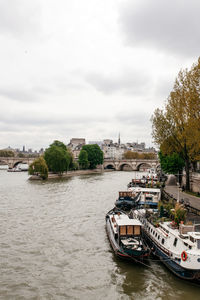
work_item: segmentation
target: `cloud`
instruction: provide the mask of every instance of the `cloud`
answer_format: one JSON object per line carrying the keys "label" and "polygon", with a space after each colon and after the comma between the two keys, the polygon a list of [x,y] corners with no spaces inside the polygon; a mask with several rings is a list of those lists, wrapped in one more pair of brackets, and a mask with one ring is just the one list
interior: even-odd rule
{"label": "cloud", "polygon": [[28,89],[24,88],[20,89],[21,88],[6,87],[8,88],[0,88],[0,97],[3,96],[12,100],[20,102],[28,102],[37,101],[37,96],[32,89]]}
{"label": "cloud", "polygon": [[149,112],[146,112],[144,108],[144,111],[136,111],[138,110],[132,111],[123,111],[115,115],[115,119],[122,124],[131,125],[133,125],[139,127],[144,127],[148,126],[150,120],[150,116]]}
{"label": "cloud", "polygon": [[[97,141],[102,133],[101,130],[104,129],[108,121],[106,117],[102,116],[96,116],[82,115],[77,112],[77,114],[67,114],[55,112],[55,113],[50,112],[46,113],[37,111],[29,112],[22,111],[20,112],[6,114],[0,111],[0,149],[10,145],[13,147],[19,147],[19,145],[27,145],[27,147],[39,148],[46,147],[56,139],[60,140],[67,144],[72,137],[94,137],[94,129],[96,132],[96,137]],[[88,140],[95,139],[93,138],[88,138]]]}
{"label": "cloud", "polygon": [[21,37],[25,35],[31,37],[33,33],[39,32],[40,23],[39,20],[40,16],[40,12],[37,0],[33,1],[21,0],[0,0],[0,34],[4,34],[7,33],[11,35],[16,38],[17,37]]}
{"label": "cloud", "polygon": [[141,93],[145,86],[146,89],[150,84],[150,80],[151,78],[141,70],[140,71],[136,70],[127,70],[119,71],[115,72],[110,72],[109,74],[97,73],[90,73],[86,75],[86,81],[91,85],[97,90],[105,94],[110,94],[118,92],[127,93],[132,93],[136,94]]}
{"label": "cloud", "polygon": [[26,128],[31,127],[37,126],[38,128],[45,127],[54,127],[58,126],[59,130],[60,130],[59,126],[65,126],[67,125],[80,127],[84,125],[89,126],[96,124],[102,123],[102,124],[106,121],[106,117],[103,116],[101,117],[85,115],[76,114],[72,114],[56,113],[52,113],[45,114],[42,112],[34,111],[30,112],[26,112],[26,109],[20,112],[18,111],[16,115],[15,112],[7,114],[0,112],[0,127],[2,131],[4,125],[8,130],[12,126],[12,130],[16,128],[16,131],[25,126]]}
{"label": "cloud", "polygon": [[187,56],[198,56],[200,47],[200,37],[199,33],[200,21],[199,17],[200,5],[199,0],[172,0],[174,1],[164,0],[160,1],[156,0],[138,0],[134,1],[128,0],[122,3],[120,14],[119,22],[126,39],[126,43],[131,46],[134,47],[140,46],[145,47],[149,46],[155,48],[160,51],[164,52],[168,51],[173,54],[177,54]]}

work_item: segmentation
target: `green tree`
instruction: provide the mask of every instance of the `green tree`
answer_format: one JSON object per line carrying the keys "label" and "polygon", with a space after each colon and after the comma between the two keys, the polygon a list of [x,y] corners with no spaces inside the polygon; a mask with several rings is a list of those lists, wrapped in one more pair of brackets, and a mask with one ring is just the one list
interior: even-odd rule
{"label": "green tree", "polygon": [[40,156],[40,157],[34,160],[29,167],[28,174],[29,172],[29,175],[39,174],[42,179],[47,179],[48,177],[48,167],[44,158],[42,157],[44,156]]}
{"label": "green tree", "polygon": [[185,162],[186,180],[186,189],[190,191],[190,179],[189,174],[190,168],[190,164],[196,160],[200,160],[200,88],[199,84],[200,80],[200,57],[197,63],[193,65],[190,71],[186,70],[180,71],[176,80],[172,91],[169,96],[164,108],[164,110],[156,109],[152,118],[152,135],[156,144],[159,145],[163,155],[170,155],[174,152],[179,153]]}
{"label": "green tree", "polygon": [[81,168],[84,169],[88,169],[89,165],[88,156],[88,152],[86,150],[82,149],[80,152],[78,159],[78,162]]}
{"label": "green tree", "polygon": [[102,164],[103,162],[103,152],[97,144],[93,144],[89,145],[85,145],[81,148],[86,151],[88,155],[89,167],[91,169],[95,169],[98,164]]}
{"label": "green tree", "polygon": [[181,176],[185,163],[181,156],[180,155],[176,153],[172,153],[171,155],[163,155],[161,151],[159,153],[159,157],[162,170],[167,173],[170,174],[180,175],[179,178],[179,183],[181,183]]}
{"label": "green tree", "polygon": [[70,159],[69,166],[69,170],[74,170],[78,169],[78,165],[77,164],[74,160],[74,157],[72,152],[71,149],[67,148],[66,148]]}
{"label": "green tree", "polygon": [[47,164],[49,171],[51,171],[57,173],[63,173],[63,172],[68,170],[69,168],[70,163],[71,159],[71,156],[67,148],[62,142],[58,141],[54,141],[45,151],[44,156],[44,158]]}
{"label": "green tree", "polygon": [[50,148],[52,146],[56,146],[63,149],[63,150],[67,150],[67,147],[66,146],[63,142],[56,140],[51,144],[50,143]]}

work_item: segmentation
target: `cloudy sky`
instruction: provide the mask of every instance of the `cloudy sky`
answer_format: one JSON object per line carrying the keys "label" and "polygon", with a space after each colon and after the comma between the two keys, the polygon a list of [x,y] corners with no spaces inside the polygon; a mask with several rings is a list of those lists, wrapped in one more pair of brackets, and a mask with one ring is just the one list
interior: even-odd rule
{"label": "cloudy sky", "polygon": [[63,0],[0,0],[0,148],[9,146],[22,148],[23,144],[28,148],[38,149],[48,146],[53,140],[58,139],[67,144],[72,137],[85,137],[87,141],[110,138],[117,142],[119,131],[122,142],[145,141],[147,146],[153,146],[150,118],[156,107],[162,107],[172,89],[175,78],[181,68],[191,67],[192,63],[196,62],[200,53],[200,21],[199,17],[200,7],[200,0]]}

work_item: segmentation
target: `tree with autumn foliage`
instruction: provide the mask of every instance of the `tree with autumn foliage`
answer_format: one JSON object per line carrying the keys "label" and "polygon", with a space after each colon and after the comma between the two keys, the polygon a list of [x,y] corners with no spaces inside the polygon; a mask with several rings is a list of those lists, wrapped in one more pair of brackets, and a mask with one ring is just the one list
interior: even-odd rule
{"label": "tree with autumn foliage", "polygon": [[128,150],[130,151],[125,152],[124,154],[124,158],[127,159],[148,159],[146,160],[154,159],[156,158],[156,154],[154,153],[141,153],[135,152]]}
{"label": "tree with autumn foliage", "polygon": [[190,164],[197,160],[200,160],[200,57],[195,65],[192,66],[191,70],[181,70],[176,78],[174,86],[163,109],[156,109],[152,117],[152,135],[156,144],[160,147],[161,152],[165,155],[171,155],[174,153],[178,153],[185,163],[186,179],[186,190],[190,190],[190,176],[189,172],[190,168]]}

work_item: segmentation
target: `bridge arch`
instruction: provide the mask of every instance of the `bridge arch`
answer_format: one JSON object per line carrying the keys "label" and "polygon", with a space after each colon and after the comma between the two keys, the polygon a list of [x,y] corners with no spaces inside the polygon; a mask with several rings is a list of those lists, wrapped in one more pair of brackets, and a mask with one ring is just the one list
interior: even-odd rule
{"label": "bridge arch", "polygon": [[20,164],[20,163],[24,164],[28,164],[27,160],[18,160],[20,161],[16,161],[13,165],[12,168],[18,167],[16,166]]}
{"label": "bridge arch", "polygon": [[143,162],[137,165],[137,170],[138,172],[141,168],[145,169],[148,169],[152,167],[152,164],[151,163]]}
{"label": "bridge arch", "polygon": [[159,164],[157,164],[155,168],[157,172],[161,169],[161,165]]}
{"label": "bridge arch", "polygon": [[116,170],[116,167],[114,163],[106,163],[108,164],[104,164],[104,169],[111,169]]}
{"label": "bridge arch", "polygon": [[119,164],[118,169],[119,171],[123,171],[125,169],[131,171],[133,171],[133,167],[131,163],[126,162],[122,162],[124,163]]}

